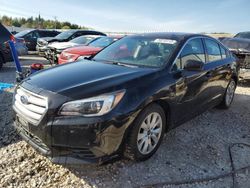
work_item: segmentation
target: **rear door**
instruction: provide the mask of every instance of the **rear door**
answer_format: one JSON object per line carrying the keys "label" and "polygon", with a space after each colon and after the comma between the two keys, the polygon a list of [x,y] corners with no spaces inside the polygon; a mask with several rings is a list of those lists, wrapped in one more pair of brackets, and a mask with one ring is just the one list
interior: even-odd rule
{"label": "rear door", "polygon": [[173,117],[176,124],[180,122],[184,121],[195,115],[203,106],[207,101],[210,95],[207,89],[207,75],[210,70],[206,69],[199,71],[188,71],[184,69],[186,63],[191,60],[199,61],[205,64],[206,62],[206,58],[204,46],[203,42],[201,38],[195,38],[190,40],[186,43],[172,67],[172,74],[176,81],[175,87],[176,99],[176,106],[173,113]]}
{"label": "rear door", "polygon": [[230,65],[231,67],[231,60],[228,56],[224,47],[217,42],[216,40],[208,38],[205,38],[204,41],[205,47],[206,49],[208,62],[205,66],[206,69],[210,69],[210,71],[208,75],[208,87],[212,94],[211,102],[221,97],[224,93],[225,88],[231,77],[230,74],[231,70]]}

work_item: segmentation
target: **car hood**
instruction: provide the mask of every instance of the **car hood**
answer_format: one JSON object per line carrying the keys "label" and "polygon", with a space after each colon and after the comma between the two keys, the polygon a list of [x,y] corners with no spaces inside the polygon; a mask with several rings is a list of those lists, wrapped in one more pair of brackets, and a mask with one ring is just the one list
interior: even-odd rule
{"label": "car hood", "polygon": [[58,39],[54,37],[43,37],[39,39],[42,40],[49,42],[47,43],[56,42],[63,42],[68,40],[66,39]]}
{"label": "car hood", "polygon": [[156,69],[144,68],[134,68],[104,63],[84,60],[79,62],[61,65],[56,67],[41,71],[29,77],[23,81],[23,87],[27,84],[37,88],[46,90],[66,96],[74,99],[78,99],[91,96],[114,91],[122,89],[126,89],[127,85],[125,84],[135,79],[137,80],[141,77],[156,71]]}
{"label": "car hood", "polygon": [[65,52],[74,54],[83,55],[91,55],[96,53],[100,51],[103,48],[98,47],[84,46],[79,46],[77,47],[73,47],[66,50],[65,51]]}
{"label": "car hood", "polygon": [[69,42],[55,42],[50,44],[49,43],[48,47],[53,48],[60,49],[64,49],[69,48],[74,46],[78,46],[80,44]]}
{"label": "car hood", "polygon": [[235,50],[240,51],[249,52],[250,54],[250,39],[234,38],[226,38],[221,41],[221,42],[231,50]]}
{"label": "car hood", "polygon": [[42,40],[47,41],[47,42],[53,39],[55,39],[55,37],[44,37],[37,39],[40,40],[38,39]]}

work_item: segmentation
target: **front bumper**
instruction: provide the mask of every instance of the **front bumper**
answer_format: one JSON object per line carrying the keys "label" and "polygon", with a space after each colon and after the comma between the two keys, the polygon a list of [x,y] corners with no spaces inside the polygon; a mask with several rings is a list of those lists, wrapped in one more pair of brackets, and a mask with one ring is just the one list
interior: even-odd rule
{"label": "front bumper", "polygon": [[49,49],[45,51],[45,56],[50,62],[50,63],[54,64],[58,64],[58,58],[60,54],[62,51],[58,51],[55,49]]}
{"label": "front bumper", "polygon": [[14,125],[20,136],[37,151],[44,156],[48,157],[53,163],[62,164],[88,164],[95,163],[100,164],[118,156],[119,156],[119,152],[122,145],[124,136],[127,129],[133,120],[133,116],[128,116],[114,120],[105,120],[98,118],[68,117],[61,117],[53,118],[53,121],[48,121],[46,125],[42,125],[43,129],[40,129],[39,126],[30,124],[24,128],[21,122],[16,117]]}
{"label": "front bumper", "polygon": [[249,51],[248,53],[244,52],[246,53],[235,51],[231,51],[237,56],[240,67],[240,70],[239,77],[243,79],[248,80],[250,79],[250,55]]}

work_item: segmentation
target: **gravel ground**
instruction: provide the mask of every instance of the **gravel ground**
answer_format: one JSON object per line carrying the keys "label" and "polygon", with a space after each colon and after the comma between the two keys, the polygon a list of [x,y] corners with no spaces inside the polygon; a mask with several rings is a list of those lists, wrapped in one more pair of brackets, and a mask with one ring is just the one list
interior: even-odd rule
{"label": "gravel ground", "polygon": [[[241,187],[243,188],[250,187],[250,149],[247,145],[239,144],[231,145],[235,143],[241,143],[250,144],[250,83],[241,83],[237,88],[234,102],[229,110],[224,110],[212,109],[177,128],[167,133],[160,148],[152,158],[144,162],[136,163],[126,160],[119,160],[102,166],[88,165],[73,167],[65,167],[53,164],[47,159],[38,154],[34,150],[18,137],[12,127],[12,114],[11,107],[12,95],[11,90],[0,93],[0,187],[144,187],[200,187],[204,188],[217,187]],[[13,83],[15,78],[15,70],[12,63],[5,65],[0,74],[0,82],[4,82]],[[45,62],[42,58],[38,59],[32,56],[22,58],[22,63],[27,65],[33,62],[41,61]],[[236,169],[236,172],[232,174],[232,168]],[[231,154],[232,164],[229,153]]]}

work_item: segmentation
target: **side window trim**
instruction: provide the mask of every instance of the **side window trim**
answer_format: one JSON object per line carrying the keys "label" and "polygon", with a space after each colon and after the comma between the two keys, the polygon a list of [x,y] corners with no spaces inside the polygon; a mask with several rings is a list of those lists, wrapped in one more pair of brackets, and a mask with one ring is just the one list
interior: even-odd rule
{"label": "side window trim", "polygon": [[[180,56],[183,50],[187,44],[191,41],[195,39],[200,39],[202,43],[202,46],[204,51],[205,59],[205,63],[209,62],[208,61],[207,54],[205,46],[205,42],[203,40],[207,37],[201,36],[195,36],[197,37],[192,37],[190,38],[185,42],[176,56],[176,57],[173,62],[170,68],[170,73],[172,73],[176,71],[174,70],[173,69],[173,68],[176,63],[176,61]],[[184,68],[180,69],[178,70],[184,70],[182,69]]]}
{"label": "side window trim", "polygon": [[201,36],[202,45],[204,50],[205,58],[205,64],[209,63],[208,55],[205,43],[204,39],[206,38],[202,37]]}
{"label": "side window trim", "polygon": [[222,60],[225,59],[229,58],[229,54],[227,49],[223,46],[220,44],[219,43],[220,48],[221,49],[219,50],[224,49],[225,53],[225,56],[227,57],[223,58],[222,54],[222,50],[221,52]]}
{"label": "side window trim", "polygon": [[207,51],[207,47],[205,43],[205,40],[210,40],[216,43],[217,44],[220,51],[221,60],[223,60],[221,50],[221,44],[219,43],[215,40],[211,38],[206,37],[208,38],[203,37],[205,38],[203,38],[206,52],[207,58],[207,62],[206,63],[208,64],[212,63],[216,61],[219,61],[217,60],[209,61],[209,55]]}

